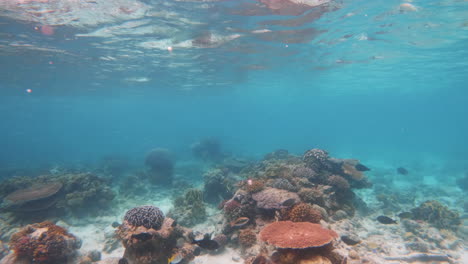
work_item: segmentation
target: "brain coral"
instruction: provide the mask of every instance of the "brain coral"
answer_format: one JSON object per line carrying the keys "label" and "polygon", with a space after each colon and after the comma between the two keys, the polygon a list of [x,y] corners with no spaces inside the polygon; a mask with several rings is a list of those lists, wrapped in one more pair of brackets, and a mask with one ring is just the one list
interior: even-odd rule
{"label": "brain coral", "polygon": [[163,223],[164,219],[164,213],[157,207],[148,205],[144,206],[136,207],[126,212],[124,219],[126,221],[131,225],[136,226],[142,226],[149,229],[152,228],[156,230],[160,229]]}
{"label": "brain coral", "polygon": [[263,228],[260,233],[260,239],[273,245],[279,248],[300,249],[316,247],[321,247],[331,243],[334,238],[338,237],[337,233],[331,230],[324,228],[319,224],[304,222],[278,221],[270,224]]}

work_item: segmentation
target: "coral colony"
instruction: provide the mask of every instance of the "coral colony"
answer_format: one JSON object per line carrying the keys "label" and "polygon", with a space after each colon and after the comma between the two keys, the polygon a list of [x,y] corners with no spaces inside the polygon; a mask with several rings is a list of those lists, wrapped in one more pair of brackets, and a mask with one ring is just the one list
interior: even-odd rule
{"label": "coral colony", "polygon": [[[126,173],[115,171],[119,169],[130,171],[126,166],[113,166],[108,159],[104,166],[113,170],[97,168],[95,173],[63,169],[35,177],[11,177],[0,184],[3,196],[1,239],[9,241],[8,245],[1,243],[2,264],[64,264],[69,263],[88,264],[93,263],[106,264],[189,264],[208,255],[221,258],[217,262],[231,261],[248,264],[289,264],[398,263],[405,262],[436,263],[443,262],[458,263],[456,252],[462,247],[460,214],[435,200],[428,200],[409,210],[398,214],[398,219],[373,212],[359,196],[356,190],[372,188],[372,184],[364,173],[370,169],[355,159],[341,159],[330,157],[326,151],[319,149],[307,150],[303,156],[292,155],[286,150],[279,150],[268,154],[259,161],[242,159],[223,154],[217,141],[210,139],[191,145],[194,156],[207,164],[203,177],[203,185],[199,189],[177,177],[177,162],[168,150],[159,148],[149,152],[144,163],[147,167]],[[118,221],[103,223],[107,226],[101,246],[91,251],[81,250],[89,240],[81,242],[79,234],[73,235],[64,227],[75,228],[66,222],[82,224],[79,219],[86,221],[115,214],[124,216]],[[159,193],[168,194],[173,188],[171,209],[165,215],[161,209],[149,203],[122,211],[120,204],[128,208],[129,201],[140,196],[145,200]],[[386,210],[397,210],[400,198],[389,193],[376,196]],[[119,175],[126,175],[127,179],[112,179],[109,170]],[[394,240],[405,247],[395,247],[389,243]],[[463,178],[459,183],[464,188]],[[118,187],[111,186],[114,181]]]}

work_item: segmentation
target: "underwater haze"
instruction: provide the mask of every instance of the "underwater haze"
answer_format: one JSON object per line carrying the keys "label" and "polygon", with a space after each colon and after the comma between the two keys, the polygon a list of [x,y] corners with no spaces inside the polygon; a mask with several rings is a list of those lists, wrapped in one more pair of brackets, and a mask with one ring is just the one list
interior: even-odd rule
{"label": "underwater haze", "polygon": [[[206,170],[225,166],[227,157],[255,163],[264,161],[266,153],[285,149],[291,155],[300,157],[310,149],[324,149],[331,157],[356,159],[370,169],[366,174],[373,186],[355,191],[371,209],[373,219],[380,214],[393,218],[431,198],[459,212],[463,231],[452,231],[463,241],[468,233],[465,222],[468,207],[466,199],[468,168],[468,2],[461,0],[396,1],[330,0],[165,0],[1,0],[0,9],[0,181],[20,176],[31,177],[62,172],[102,172],[99,167],[106,158],[118,157],[131,165],[111,181],[117,197],[125,191],[125,177],[140,169],[156,170],[148,162],[148,154],[155,148],[166,149],[175,161],[175,175],[195,186],[207,189]],[[391,206],[380,195],[387,187],[398,196],[400,191],[417,192],[414,203]],[[222,147],[221,157],[198,157],[193,145],[210,138]],[[450,254],[459,250],[455,263],[463,263],[462,253],[467,245],[450,247],[450,253],[445,252],[439,242],[429,253]],[[8,223],[15,226],[33,223],[15,218]],[[395,263],[384,257],[374,263]],[[120,208],[143,205],[128,202]],[[220,260],[193,263],[231,263]],[[115,221],[121,221],[122,211],[118,211]],[[171,183],[175,193],[182,186]],[[375,250],[369,246],[358,253]],[[0,232],[0,242],[8,237]],[[81,232],[71,228],[79,238]],[[384,251],[388,256],[397,251]]]}

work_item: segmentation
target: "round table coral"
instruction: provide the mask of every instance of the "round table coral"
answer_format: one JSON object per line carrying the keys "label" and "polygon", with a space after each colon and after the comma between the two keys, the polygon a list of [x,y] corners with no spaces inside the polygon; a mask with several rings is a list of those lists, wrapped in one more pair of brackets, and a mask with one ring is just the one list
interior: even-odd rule
{"label": "round table coral", "polygon": [[152,228],[156,230],[160,229],[163,223],[165,218],[164,213],[157,207],[148,205],[144,206],[136,207],[126,212],[124,219],[129,224],[133,226],[142,226],[149,229]]}
{"label": "round table coral", "polygon": [[323,228],[320,224],[316,224],[307,222],[278,221],[270,224],[263,228],[260,233],[260,239],[279,248],[299,249],[324,246],[330,243],[333,239],[338,237],[337,233],[331,230]]}

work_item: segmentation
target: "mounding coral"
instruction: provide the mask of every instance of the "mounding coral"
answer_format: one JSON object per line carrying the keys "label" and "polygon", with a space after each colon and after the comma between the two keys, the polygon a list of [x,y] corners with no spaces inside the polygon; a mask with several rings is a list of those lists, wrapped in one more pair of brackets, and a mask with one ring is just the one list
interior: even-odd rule
{"label": "mounding coral", "polygon": [[451,210],[446,206],[442,205],[440,202],[433,200],[428,200],[423,203],[419,206],[411,210],[414,219],[419,220],[423,220],[428,222],[438,228],[443,229],[450,229],[455,230],[460,226],[461,222],[460,216],[458,212]]}
{"label": "mounding coral", "polygon": [[10,263],[50,264],[69,263],[77,253],[77,251],[81,246],[81,241],[73,235],[67,232],[67,230],[50,222],[46,221],[46,222],[39,223],[26,226],[18,232],[13,234],[10,240],[10,247],[13,251],[9,257],[7,256],[10,260],[15,260]]}
{"label": "mounding coral", "polygon": [[204,183],[204,197],[207,202],[217,204],[223,199],[227,199],[231,198],[235,191],[235,185],[238,180],[233,174],[228,171],[221,169],[216,168],[210,170],[203,175]]}
{"label": "mounding coral", "polygon": [[195,157],[204,161],[219,162],[223,159],[225,155],[222,151],[221,143],[220,143],[218,139],[211,137],[210,138],[206,138],[196,142],[193,144],[191,146],[192,153]]}
{"label": "mounding coral", "polygon": [[[118,227],[117,236],[121,240],[125,250],[123,257],[130,263],[147,264],[167,264],[169,258],[175,254],[180,254],[182,258],[181,263],[187,263],[195,258],[195,252],[196,248],[191,244],[183,241],[188,241],[188,236],[191,231],[176,224],[174,220],[168,217],[164,218],[159,213],[159,209],[155,210],[156,206],[147,207],[143,210],[139,207],[131,213],[126,215],[132,215],[131,220],[124,219],[123,224]],[[182,244],[177,242],[182,240]]]}
{"label": "mounding coral", "polygon": [[184,196],[177,197],[174,201],[174,208],[167,214],[177,220],[181,225],[188,226],[190,227],[205,221],[207,217],[206,208],[203,198],[203,191],[196,189],[188,189]]}
{"label": "mounding coral", "polygon": [[133,208],[126,212],[124,219],[127,223],[133,226],[142,226],[148,229],[152,228],[152,229],[156,230],[160,229],[163,223],[165,217],[163,212],[157,207],[149,205],[145,205],[147,206],[142,206]]}
{"label": "mounding coral", "polygon": [[159,148],[155,148],[148,153],[145,159],[145,165],[149,168],[148,175],[150,180],[153,184],[164,185],[168,185],[172,184],[174,168],[174,159],[171,153],[167,149]]}
{"label": "mounding coral", "polygon": [[315,209],[314,208],[311,204],[305,203],[300,203],[295,205],[287,212],[287,213],[285,218],[293,222],[304,222],[319,223],[322,218],[321,212]]}

